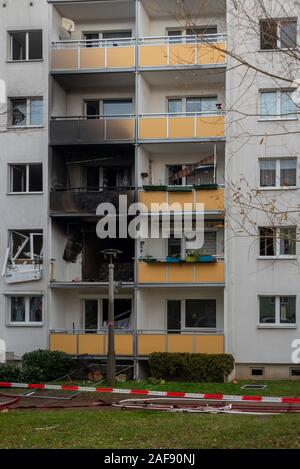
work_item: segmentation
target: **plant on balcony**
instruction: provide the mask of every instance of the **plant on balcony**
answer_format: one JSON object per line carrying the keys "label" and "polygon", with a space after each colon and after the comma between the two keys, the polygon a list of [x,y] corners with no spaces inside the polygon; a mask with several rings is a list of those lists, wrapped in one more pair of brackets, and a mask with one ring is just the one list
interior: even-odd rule
{"label": "plant on balcony", "polygon": [[152,256],[146,256],[142,258],[143,261],[147,263],[153,263],[157,262],[157,259]]}
{"label": "plant on balcony", "polygon": [[214,190],[218,188],[218,184],[214,183],[209,183],[211,184],[196,184],[193,186],[195,190]]}
{"label": "plant on balcony", "polygon": [[167,191],[170,192],[191,192],[193,188],[193,186],[185,185],[168,185],[167,187]]}
{"label": "plant on balcony", "polygon": [[177,263],[181,261],[181,257],[180,255],[176,255],[174,256],[167,256],[166,258],[166,262],[169,263]]}
{"label": "plant on balcony", "polygon": [[198,262],[198,258],[199,256],[200,250],[188,250],[187,253],[185,261],[188,263],[193,263]]}
{"label": "plant on balcony", "polygon": [[166,191],[168,186],[160,184],[158,185],[143,185],[143,190],[147,192],[156,191]]}

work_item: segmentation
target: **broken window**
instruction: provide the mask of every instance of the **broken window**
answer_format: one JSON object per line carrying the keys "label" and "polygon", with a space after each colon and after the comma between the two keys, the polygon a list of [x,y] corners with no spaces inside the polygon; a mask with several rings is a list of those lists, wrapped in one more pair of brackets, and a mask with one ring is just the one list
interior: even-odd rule
{"label": "broken window", "polygon": [[83,245],[81,225],[77,224],[68,224],[68,230],[67,241],[63,255],[63,259],[67,262],[76,263],[78,257],[82,250]]}
{"label": "broken window", "polygon": [[17,193],[38,192],[42,192],[43,188],[42,168],[42,164],[13,164],[9,166],[10,186],[9,191],[13,193]]}
{"label": "broken window", "polygon": [[10,60],[15,61],[20,61],[41,60],[43,57],[42,30],[37,30],[33,31],[28,32],[24,31],[10,32]]}
{"label": "broken window", "polygon": [[9,323],[21,323],[25,324],[40,323],[43,321],[43,296],[9,296]]}
{"label": "broken window", "polygon": [[41,279],[42,275],[43,251],[43,235],[42,230],[22,230],[18,231],[10,231],[9,239],[9,243],[6,254],[2,274],[7,283],[16,283],[37,280]]}
{"label": "broken window", "polygon": [[11,98],[10,100],[11,104],[10,108],[10,125],[14,127],[35,126],[39,126],[43,125],[43,98]]}

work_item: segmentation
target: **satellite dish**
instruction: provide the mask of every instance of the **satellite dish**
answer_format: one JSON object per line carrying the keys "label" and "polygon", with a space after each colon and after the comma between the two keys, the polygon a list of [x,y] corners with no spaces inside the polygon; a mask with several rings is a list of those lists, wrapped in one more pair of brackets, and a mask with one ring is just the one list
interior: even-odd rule
{"label": "satellite dish", "polygon": [[62,18],[62,25],[63,29],[70,33],[75,31],[75,24],[73,20],[66,18]]}

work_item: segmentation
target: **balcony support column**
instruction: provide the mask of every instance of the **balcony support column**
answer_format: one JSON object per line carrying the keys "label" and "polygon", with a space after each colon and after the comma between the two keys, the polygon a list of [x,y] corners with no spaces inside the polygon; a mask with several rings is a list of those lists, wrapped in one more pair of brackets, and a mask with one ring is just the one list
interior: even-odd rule
{"label": "balcony support column", "polygon": [[114,385],[115,381],[116,367],[115,346],[114,341],[115,343],[114,334],[114,265],[111,261],[108,266],[109,274],[109,288],[108,311],[108,344],[107,367],[107,382],[109,386]]}

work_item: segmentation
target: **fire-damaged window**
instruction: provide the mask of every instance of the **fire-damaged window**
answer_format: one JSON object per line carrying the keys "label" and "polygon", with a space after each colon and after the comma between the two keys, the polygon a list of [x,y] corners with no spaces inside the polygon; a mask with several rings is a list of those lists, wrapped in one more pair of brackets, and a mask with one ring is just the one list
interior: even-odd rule
{"label": "fire-damaged window", "polygon": [[43,234],[42,230],[11,230],[9,233],[9,242],[6,254],[2,275],[4,276],[7,283],[14,283],[38,280],[42,277],[43,249]]}
{"label": "fire-damaged window", "polygon": [[[108,301],[107,297],[102,299],[84,299],[84,328],[87,333],[92,333],[107,327],[108,315]],[[132,298],[117,298],[114,302],[115,327],[118,329],[130,329],[132,326]]]}

